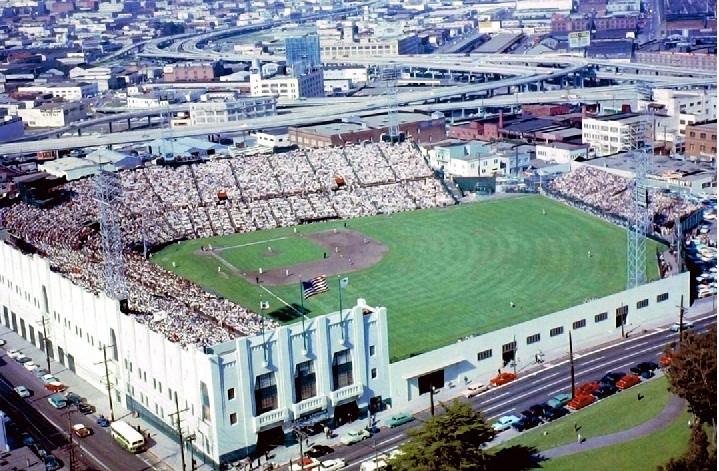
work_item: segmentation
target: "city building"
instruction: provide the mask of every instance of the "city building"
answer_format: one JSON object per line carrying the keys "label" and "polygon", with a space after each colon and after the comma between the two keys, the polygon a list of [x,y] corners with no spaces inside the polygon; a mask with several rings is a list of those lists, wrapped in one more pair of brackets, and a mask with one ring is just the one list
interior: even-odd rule
{"label": "city building", "polygon": [[96,83],[100,93],[108,90],[121,88],[126,85],[123,79],[119,76],[124,72],[124,68],[119,66],[113,66],[111,67],[95,67],[87,69],[76,67],[70,70],[68,74],[69,78],[74,81]]}
{"label": "city building", "polygon": [[537,144],[535,153],[537,159],[560,164],[564,164],[572,162],[578,159],[587,160],[591,158],[590,145],[581,145],[559,142],[554,142],[547,144]]}
{"label": "city building", "polygon": [[[306,148],[336,146],[352,143],[379,142],[388,136],[389,128],[387,114],[356,118],[347,118],[341,122],[304,126],[288,126],[291,144]],[[446,139],[445,119],[431,117],[416,113],[398,113],[399,126],[400,134],[417,142],[438,142]]]}
{"label": "city building", "polygon": [[417,54],[426,52],[422,38],[416,35],[410,35],[402,38],[382,40],[367,38],[359,42],[328,42],[321,45],[321,53],[323,57],[336,59],[343,57],[376,57]]}
{"label": "city building", "polygon": [[293,74],[302,75],[307,71],[316,69],[322,66],[320,54],[320,42],[318,34],[310,34],[299,37],[291,37],[285,38],[285,53],[287,66],[292,68]]}
{"label": "city building", "polygon": [[661,111],[672,119],[665,120],[665,124],[668,129],[677,131],[684,136],[686,126],[698,122],[708,121],[717,119],[717,90],[685,90],[663,89],[654,89],[652,97],[652,103],[657,103],[663,105]]}
{"label": "city building", "polygon": [[168,82],[210,82],[220,77],[224,71],[224,67],[221,61],[216,62],[195,62],[170,65],[163,67],[163,81]]}
{"label": "city building", "polygon": [[87,82],[78,82],[80,83],[67,84],[69,83],[61,84],[31,85],[18,87],[18,92],[52,94],[53,97],[62,98],[68,101],[78,101],[84,98],[95,96],[98,92],[98,84],[95,82],[91,83]]}
{"label": "city building", "polygon": [[652,131],[648,115],[626,112],[616,114],[594,117],[587,117],[582,119],[582,142],[590,145],[598,157],[614,154],[647,144],[650,140]]}
{"label": "city building", "polygon": [[251,96],[255,97],[272,96],[294,99],[325,96],[323,72],[321,69],[295,76],[279,75],[268,77],[253,68],[250,75],[250,88]]}
{"label": "city building", "polygon": [[287,128],[275,128],[257,132],[253,135],[256,140],[257,145],[273,149],[284,148],[291,146],[289,135]]}
{"label": "city building", "polygon": [[87,117],[86,108],[84,104],[80,102],[70,102],[68,103],[45,103],[33,108],[18,109],[17,113],[27,127],[38,128],[52,128],[65,126],[73,122],[78,121]]}
{"label": "city building", "polygon": [[360,65],[348,65],[344,66],[338,65],[331,65],[323,68],[324,77],[325,81],[330,80],[349,80],[352,86],[356,86],[365,84],[369,81],[368,76],[368,67]]}
{"label": "city building", "polygon": [[212,100],[204,102],[192,103],[189,106],[190,124],[193,126],[241,121],[245,119],[268,116],[272,116],[276,114],[277,97],[272,96],[267,97],[244,97],[232,100]]}
{"label": "city building", "polygon": [[688,70],[696,69],[707,70],[717,70],[717,55],[704,52],[676,52],[670,51],[650,52],[636,51],[634,57],[634,61],[641,64],[645,64],[663,66],[679,67]]}
{"label": "city building", "polygon": [[686,126],[685,139],[685,155],[696,160],[707,161],[711,162],[716,160],[717,154],[717,122],[716,119],[711,122],[700,124],[694,124]]}
{"label": "city building", "polygon": [[1,121],[0,122],[0,142],[4,142],[22,137],[24,134],[24,125],[22,121],[19,117],[15,116],[16,117],[8,117]]}

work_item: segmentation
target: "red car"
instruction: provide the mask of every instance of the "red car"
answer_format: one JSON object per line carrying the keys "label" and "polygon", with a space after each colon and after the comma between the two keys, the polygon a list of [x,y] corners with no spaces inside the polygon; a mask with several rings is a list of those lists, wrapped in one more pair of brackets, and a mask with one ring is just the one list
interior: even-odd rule
{"label": "red car", "polygon": [[590,395],[599,389],[600,389],[601,385],[596,382],[590,382],[581,385],[575,389],[575,397],[580,396]]}
{"label": "red car", "polygon": [[490,384],[494,386],[498,386],[509,383],[517,378],[517,375],[514,373],[505,372],[501,372],[498,376],[490,380]]}
{"label": "red car", "polygon": [[596,401],[596,397],[589,395],[585,395],[581,396],[575,396],[567,405],[567,407],[574,410],[578,410],[591,404]]}
{"label": "red car", "polygon": [[617,388],[622,389],[627,389],[641,382],[639,376],[632,374],[628,374],[621,378],[616,384]]}

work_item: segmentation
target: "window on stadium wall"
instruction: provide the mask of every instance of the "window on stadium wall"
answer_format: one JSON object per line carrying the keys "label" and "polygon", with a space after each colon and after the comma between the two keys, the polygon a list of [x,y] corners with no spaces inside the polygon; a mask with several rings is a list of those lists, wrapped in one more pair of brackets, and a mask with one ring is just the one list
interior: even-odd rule
{"label": "window on stadium wall", "polygon": [[353,374],[351,353],[349,349],[345,349],[334,354],[332,372],[333,370],[333,391],[353,384]]}
{"label": "window on stadium wall", "polygon": [[256,377],[255,390],[256,417],[267,412],[277,409],[278,405],[278,398],[277,387],[274,373],[270,372]]}
{"label": "window on stadium wall", "polygon": [[204,421],[209,422],[211,421],[211,417],[210,404],[208,390],[207,386],[204,382],[200,382],[201,401],[202,413],[202,417]]}
{"label": "window on stadium wall", "polygon": [[502,350],[502,355],[503,367],[506,367],[509,363],[514,361],[517,348],[516,341],[514,341],[507,344],[503,345]]}
{"label": "window on stadium wall", "polygon": [[297,364],[295,376],[295,394],[296,402],[300,402],[315,396],[316,394],[316,377],[312,360]]}

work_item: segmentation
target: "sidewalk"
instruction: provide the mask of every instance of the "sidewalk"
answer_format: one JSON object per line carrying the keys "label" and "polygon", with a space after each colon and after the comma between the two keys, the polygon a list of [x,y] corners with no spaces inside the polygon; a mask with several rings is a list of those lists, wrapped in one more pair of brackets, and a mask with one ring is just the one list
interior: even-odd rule
{"label": "sidewalk", "polygon": [[586,439],[581,443],[573,443],[548,450],[539,453],[543,456],[548,459],[579,453],[641,438],[652,434],[666,427],[676,420],[686,409],[686,404],[684,400],[676,396],[672,395],[666,407],[655,417],[633,428],[610,434]]}
{"label": "sidewalk", "polygon": [[[174,441],[140,418],[133,418],[131,412],[120,405],[117,401],[113,400],[113,406],[115,419],[124,420],[134,426],[139,425],[143,431],[149,432],[150,436],[148,453],[151,460],[139,455],[149,465],[149,469],[154,469],[160,471],[170,471],[182,469],[178,442]],[[100,391],[63,365],[51,359],[51,366],[52,374],[68,386],[69,390],[85,398],[86,402],[96,407],[96,412],[88,416],[94,420],[101,414],[109,418],[111,415],[107,393]],[[7,341],[5,349],[15,348],[19,349],[41,367],[46,368],[47,364],[45,353],[25,340],[18,334],[4,326],[0,326],[0,336]],[[210,465],[203,465],[198,459],[198,466],[194,469],[202,471],[209,471],[213,469]],[[189,454],[186,458],[188,470],[190,458]]]}

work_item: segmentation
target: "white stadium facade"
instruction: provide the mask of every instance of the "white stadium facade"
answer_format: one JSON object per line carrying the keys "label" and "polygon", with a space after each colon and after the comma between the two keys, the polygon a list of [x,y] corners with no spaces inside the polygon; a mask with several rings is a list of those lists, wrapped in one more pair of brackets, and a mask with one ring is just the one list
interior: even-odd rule
{"label": "white stadium facade", "polygon": [[103,392],[106,388],[102,348],[106,350],[114,400],[171,434],[174,425],[171,413],[175,411],[175,395],[183,410],[183,426],[196,434],[196,451],[217,464],[237,459],[264,445],[283,444],[297,424],[328,420],[336,424],[360,418],[387,404],[396,409],[408,409],[423,404],[429,388],[458,385],[471,380],[487,381],[505,364],[503,353],[513,348],[517,370],[527,367],[541,354],[546,361],[567,355],[567,332],[572,331],[575,349],[585,349],[617,338],[625,332],[656,327],[675,320],[681,299],[689,300],[689,273],[683,273],[523,323],[464,340],[430,352],[390,364],[386,308],[367,306],[361,298],[352,309],[321,316],[301,322],[203,348],[193,345],[181,346],[120,311],[120,303],[101,293],[88,292],[52,270],[49,262],[38,255],[26,254],[6,243],[0,245],[0,322],[43,350],[43,322],[52,356]]}

